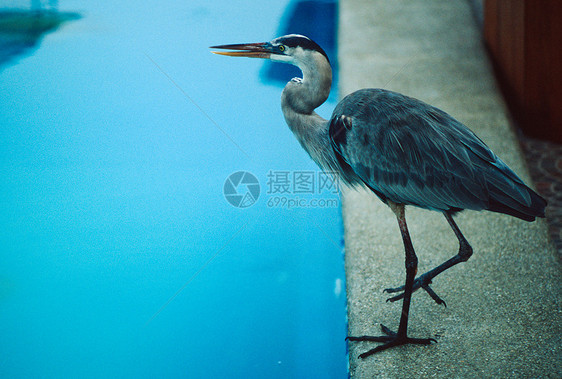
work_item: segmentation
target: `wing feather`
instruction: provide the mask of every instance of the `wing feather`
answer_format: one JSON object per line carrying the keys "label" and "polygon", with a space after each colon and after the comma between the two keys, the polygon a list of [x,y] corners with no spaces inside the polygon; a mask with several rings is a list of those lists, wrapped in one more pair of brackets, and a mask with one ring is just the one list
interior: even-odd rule
{"label": "wing feather", "polygon": [[[340,102],[334,111],[330,124],[330,136],[333,148],[338,158],[351,168],[367,186],[374,190],[382,199],[437,210],[473,209],[477,210],[488,209],[509,213],[504,210],[513,208],[513,212],[537,216],[544,214],[544,200],[537,195],[468,128],[444,112],[423,102],[394,92],[378,89],[365,89],[353,93]],[[503,210],[493,209],[495,203],[502,204],[495,207]]]}

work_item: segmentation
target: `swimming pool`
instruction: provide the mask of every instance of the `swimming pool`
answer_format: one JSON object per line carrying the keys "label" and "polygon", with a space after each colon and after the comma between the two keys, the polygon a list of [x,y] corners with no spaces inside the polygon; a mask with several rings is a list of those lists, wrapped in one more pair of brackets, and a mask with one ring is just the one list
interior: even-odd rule
{"label": "swimming pool", "polygon": [[[0,374],[4,377],[307,377],[338,378],[347,376],[345,296],[339,201],[334,185],[318,171],[285,125],[279,102],[283,84],[269,78],[262,60],[228,59],[210,54],[208,46],[225,43],[261,41],[273,38],[293,20],[291,10],[303,5],[297,2],[213,2],[199,5],[186,2],[99,2],[58,1],[58,11],[78,12],[82,18],[66,22],[60,29],[37,37],[37,42],[0,67],[0,168],[3,179],[0,183],[0,331]],[[327,118],[335,104],[329,102],[318,111]],[[243,202],[229,202],[236,194],[248,195]]]}

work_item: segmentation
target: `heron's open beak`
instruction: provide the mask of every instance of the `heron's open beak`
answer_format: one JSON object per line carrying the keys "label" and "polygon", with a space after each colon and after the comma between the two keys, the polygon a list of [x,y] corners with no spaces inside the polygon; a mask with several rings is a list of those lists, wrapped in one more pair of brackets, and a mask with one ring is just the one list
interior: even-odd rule
{"label": "heron's open beak", "polygon": [[265,42],[263,43],[256,43],[236,44],[226,45],[212,46],[209,48],[218,49],[237,50],[239,51],[220,52],[212,51],[212,53],[221,55],[239,57],[267,58],[269,58],[272,52],[271,48],[269,43]]}

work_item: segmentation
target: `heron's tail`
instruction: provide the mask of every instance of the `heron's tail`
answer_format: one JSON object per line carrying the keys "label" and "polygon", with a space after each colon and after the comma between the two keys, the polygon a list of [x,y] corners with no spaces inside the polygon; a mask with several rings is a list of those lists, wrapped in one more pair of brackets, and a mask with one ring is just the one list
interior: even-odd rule
{"label": "heron's tail", "polygon": [[536,217],[545,217],[545,208],[547,204],[546,200],[531,189],[527,187],[526,188],[531,201],[527,204],[523,204],[519,203],[515,204],[505,204],[508,202],[501,201],[505,199],[498,200],[495,196],[490,199],[488,210],[506,214],[519,218],[526,221],[534,221]]}
{"label": "heron's tail", "polygon": [[486,176],[489,193],[489,204],[487,209],[491,211],[507,214],[521,219],[527,221],[534,221],[536,217],[545,217],[546,200],[530,188],[524,184],[522,180],[499,159],[494,165],[497,170],[492,174]]}

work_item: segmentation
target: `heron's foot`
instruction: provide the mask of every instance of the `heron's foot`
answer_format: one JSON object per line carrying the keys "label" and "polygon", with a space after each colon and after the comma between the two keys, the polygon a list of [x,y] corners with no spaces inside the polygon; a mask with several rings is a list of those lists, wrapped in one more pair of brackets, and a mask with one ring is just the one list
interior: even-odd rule
{"label": "heron's foot", "polygon": [[[440,298],[429,286],[431,282],[432,277],[428,276],[428,272],[416,278],[414,282],[412,291],[414,292],[420,288],[423,288],[437,304],[443,305],[446,307],[445,301]],[[386,300],[386,301],[394,302],[403,298],[405,286],[401,286],[396,288],[390,288],[384,289],[384,292],[390,293],[403,292]]]}
{"label": "heron's foot", "polygon": [[360,358],[365,358],[378,352],[383,351],[392,347],[408,344],[428,345],[432,342],[438,342],[432,338],[412,338],[405,336],[400,336],[385,326],[381,324],[381,329],[385,336],[371,336],[347,337],[347,340],[352,341],[384,342],[383,344],[359,355]]}

